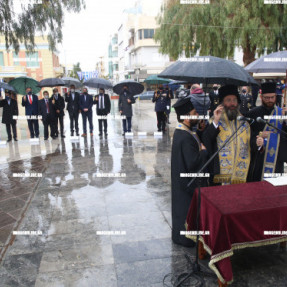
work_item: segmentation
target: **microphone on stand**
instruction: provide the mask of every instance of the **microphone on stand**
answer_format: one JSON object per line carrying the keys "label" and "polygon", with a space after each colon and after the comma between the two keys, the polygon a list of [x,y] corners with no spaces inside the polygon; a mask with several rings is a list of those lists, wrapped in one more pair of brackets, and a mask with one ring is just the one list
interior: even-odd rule
{"label": "microphone on stand", "polygon": [[256,120],[258,123],[270,124],[267,122],[268,121],[261,118],[261,117],[257,117]]}
{"label": "microphone on stand", "polygon": [[238,116],[237,119],[239,121],[245,121],[253,123],[255,120],[254,119],[242,116]]}
{"label": "microphone on stand", "polygon": [[262,117],[257,117],[256,120],[259,124],[260,123],[266,124],[280,132],[281,132],[286,135],[287,135],[287,133],[283,130],[282,130],[279,128],[278,128],[272,124],[268,122],[268,121],[261,118]]}

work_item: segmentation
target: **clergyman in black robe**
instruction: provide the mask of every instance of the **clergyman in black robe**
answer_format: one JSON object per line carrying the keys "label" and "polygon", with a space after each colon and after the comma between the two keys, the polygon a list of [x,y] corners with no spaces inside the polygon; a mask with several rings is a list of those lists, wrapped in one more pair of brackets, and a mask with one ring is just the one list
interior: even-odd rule
{"label": "clergyman in black robe", "polygon": [[[206,147],[210,157],[219,150],[220,151],[211,162],[209,166],[210,179],[209,180],[211,185],[226,184],[234,184],[245,183],[247,180],[248,172],[250,161],[250,127],[248,123],[239,121],[237,117],[240,116],[239,108],[240,100],[237,86],[231,85],[226,85],[219,88],[220,105],[214,110],[214,114],[211,119],[210,123],[204,131],[202,137],[203,143]],[[236,135],[228,142],[231,135],[239,128]]]}
{"label": "clergyman in black robe", "polygon": [[[264,173],[263,169],[266,165],[264,162],[266,151],[266,145],[270,136],[269,131],[264,131],[267,125],[263,123],[258,122],[255,120],[259,117],[263,119],[267,116],[271,116],[275,112],[276,106],[276,83],[271,82],[267,82],[262,84],[262,96],[261,94],[262,105],[251,110],[246,114],[246,117],[253,118],[255,121],[251,126],[251,162],[248,177],[248,181],[262,181]],[[280,135],[279,145],[277,146],[276,153],[278,149],[278,151],[274,174],[275,173],[284,173],[284,164],[287,160],[287,138],[282,132]],[[285,121],[282,126],[282,130],[287,132]],[[278,111],[280,114],[280,108],[278,107]],[[274,130],[274,134],[279,132]]]}
{"label": "clergyman in black robe", "polygon": [[196,185],[196,182],[189,187],[187,187],[189,181],[193,178],[186,176],[186,174],[197,173],[206,161],[207,157],[207,152],[200,140],[198,134],[192,131],[192,127],[198,123],[198,120],[190,119],[185,119],[183,120],[179,117],[188,115],[197,116],[198,115],[189,98],[185,98],[177,101],[174,107],[176,111],[179,124],[174,133],[172,146],[171,165],[172,204],[172,239],[174,243],[185,246],[190,247],[194,246],[194,242],[187,238],[183,234],[179,234],[185,231],[185,223],[189,208]]}

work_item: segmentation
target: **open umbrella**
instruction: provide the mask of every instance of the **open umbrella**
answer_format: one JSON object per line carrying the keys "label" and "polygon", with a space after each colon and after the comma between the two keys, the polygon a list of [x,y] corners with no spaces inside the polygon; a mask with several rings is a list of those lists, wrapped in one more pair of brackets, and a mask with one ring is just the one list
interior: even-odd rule
{"label": "open umbrella", "polygon": [[84,84],[85,86],[93,88],[97,88],[112,89],[113,87],[113,86],[110,81],[106,80],[107,79],[97,78],[91,78],[84,82]]}
{"label": "open umbrella", "polygon": [[161,78],[156,75],[152,75],[148,77],[147,77],[144,82],[148,84],[153,85],[166,84],[170,82],[170,80],[169,79]]}
{"label": "open umbrella", "polygon": [[42,80],[41,80],[38,85],[38,86],[42,88],[43,87],[50,87],[65,86],[65,82],[62,79],[58,78],[47,78]]}
{"label": "open umbrella", "polygon": [[140,94],[143,92],[144,88],[145,87],[141,84],[132,80],[125,80],[120,82],[113,87],[113,91],[117,94],[121,94],[124,86],[127,86],[131,95],[135,95]]}
{"label": "open umbrella", "polygon": [[168,87],[172,90],[177,90],[180,86],[181,85],[187,84],[189,82],[184,81],[180,81],[172,80],[174,81],[171,81],[168,83]]}
{"label": "open umbrella", "polygon": [[4,82],[0,82],[0,88],[10,91],[17,93],[16,89],[12,86]]}
{"label": "open umbrella", "polygon": [[245,68],[246,71],[256,73],[286,73],[287,69],[287,51],[278,51],[259,58],[248,65]]}
{"label": "open umbrella", "polygon": [[162,72],[159,75],[160,77],[173,79],[178,80],[186,81],[190,83],[204,83],[205,85],[217,83],[222,85],[231,84],[239,86],[248,85],[259,85],[244,69],[244,68],[233,62],[228,60],[216,57],[210,56],[199,56],[195,57],[177,61],[173,64],[168,67]]}
{"label": "open umbrella", "polygon": [[62,77],[64,78],[60,78],[65,82],[65,86],[69,86],[68,87],[72,85],[74,85],[76,89],[77,88],[78,88],[82,87],[82,83],[77,79],[72,77]]}
{"label": "open umbrella", "polygon": [[[246,71],[256,73],[285,73],[286,81],[285,83],[287,83],[287,51],[278,51],[259,58],[248,65],[245,68]],[[286,101],[286,88],[285,91],[284,104]]]}
{"label": "open umbrella", "polygon": [[36,94],[41,90],[41,88],[37,86],[39,82],[32,78],[24,76],[22,76],[14,79],[9,82],[9,85],[13,86],[17,91],[20,94],[24,95],[26,94],[26,90],[29,86],[31,88],[33,93]]}

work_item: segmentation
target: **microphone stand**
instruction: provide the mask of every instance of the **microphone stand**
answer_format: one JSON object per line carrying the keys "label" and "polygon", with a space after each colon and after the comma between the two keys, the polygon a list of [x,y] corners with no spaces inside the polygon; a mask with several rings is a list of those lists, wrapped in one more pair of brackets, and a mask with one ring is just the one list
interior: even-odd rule
{"label": "microphone stand", "polygon": [[[185,281],[194,274],[195,277],[197,274],[202,275],[206,275],[214,277],[215,275],[211,273],[201,271],[201,267],[199,263],[198,253],[199,237],[199,219],[200,215],[201,199],[201,180],[199,179],[197,184],[198,188],[197,212],[196,219],[196,227],[197,231],[196,240],[196,254],[195,261],[191,263],[193,263],[193,267],[191,272],[186,275],[175,287],[180,287],[183,282]],[[225,141],[221,148],[216,151],[200,169],[197,173],[201,173],[211,162],[217,155],[231,140],[237,133],[241,127],[245,124],[244,120],[228,139],[229,140]],[[187,187],[190,187],[192,183],[196,180],[196,176],[188,183]],[[250,125],[254,123],[254,121],[250,124]],[[202,286],[203,282],[200,286]],[[202,279],[201,276],[200,279]]]}

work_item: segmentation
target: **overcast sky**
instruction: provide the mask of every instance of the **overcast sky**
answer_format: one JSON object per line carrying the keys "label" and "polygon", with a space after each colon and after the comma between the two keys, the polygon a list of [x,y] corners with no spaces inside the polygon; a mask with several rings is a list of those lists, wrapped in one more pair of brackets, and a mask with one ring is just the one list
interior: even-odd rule
{"label": "overcast sky", "polygon": [[82,71],[90,71],[95,70],[95,64],[99,58],[107,53],[109,38],[109,36],[115,33],[121,22],[122,14],[123,10],[134,6],[136,0],[86,0],[86,9],[77,14],[75,13],[71,14],[67,13],[65,17],[65,23],[63,29],[63,35],[64,37],[62,45],[59,45],[58,49],[60,53],[60,62],[63,64],[75,64],[80,61]]}
{"label": "overcast sky", "polygon": [[[123,15],[123,10],[134,7],[137,1],[141,1],[145,3],[145,6],[152,7],[147,9],[150,16],[151,15],[157,15],[160,6],[163,0],[85,0],[86,5],[86,9],[82,9],[80,13],[65,13],[64,26],[62,27],[63,37],[62,43],[57,46],[59,52],[60,62],[63,65],[73,65],[80,61],[80,64],[82,71],[94,71],[96,63],[99,61],[99,57],[107,55],[110,36],[116,33],[122,21]],[[13,0],[14,8],[16,13],[21,13],[21,4],[34,0]]]}

